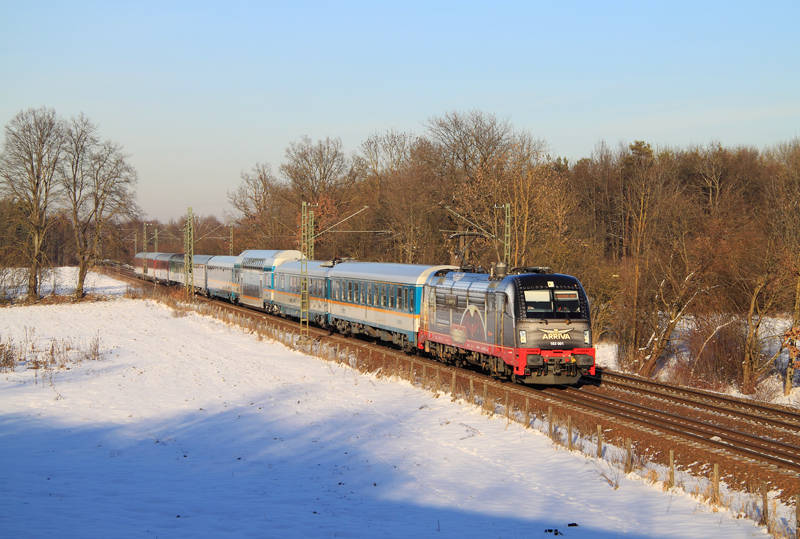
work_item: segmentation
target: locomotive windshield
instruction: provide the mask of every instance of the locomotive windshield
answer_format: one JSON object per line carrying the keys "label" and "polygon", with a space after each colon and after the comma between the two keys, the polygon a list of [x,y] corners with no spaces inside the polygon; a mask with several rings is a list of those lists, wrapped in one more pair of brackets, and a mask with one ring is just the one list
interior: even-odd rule
{"label": "locomotive windshield", "polygon": [[525,310],[525,315],[529,318],[562,318],[566,317],[571,318],[581,317],[581,305],[578,290],[548,289],[540,289],[536,290],[524,290]]}

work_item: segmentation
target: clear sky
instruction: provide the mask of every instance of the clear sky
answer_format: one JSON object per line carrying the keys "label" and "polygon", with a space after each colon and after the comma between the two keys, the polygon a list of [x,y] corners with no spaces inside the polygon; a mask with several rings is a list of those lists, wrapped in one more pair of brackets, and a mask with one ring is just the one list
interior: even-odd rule
{"label": "clear sky", "polygon": [[65,118],[82,112],[100,126],[102,135],[124,145],[139,173],[138,198],[147,216],[164,220],[179,217],[189,205],[202,215],[230,216],[227,194],[238,186],[241,172],[262,161],[277,169],[289,143],[306,134],[313,139],[339,136],[350,153],[369,135],[391,129],[422,133],[429,118],[453,111],[481,110],[498,116],[548,142],[551,154],[575,159],[590,155],[599,140],[615,145],[641,138],[657,146],[686,146],[717,141],[727,145],[769,146],[800,136],[800,2],[674,1],[601,2],[341,1],[224,2],[0,0],[0,124],[5,125],[20,110],[48,105]]}

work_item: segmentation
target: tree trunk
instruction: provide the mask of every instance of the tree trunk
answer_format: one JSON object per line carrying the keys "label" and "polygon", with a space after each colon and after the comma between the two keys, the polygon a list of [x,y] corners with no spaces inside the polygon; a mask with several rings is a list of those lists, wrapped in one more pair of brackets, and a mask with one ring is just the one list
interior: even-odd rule
{"label": "tree trunk", "polygon": [[88,272],[88,261],[82,257],[79,262],[78,274],[76,287],[75,294],[75,298],[79,299],[85,296],[84,288],[84,284],[85,278]]}
{"label": "tree trunk", "polygon": [[31,301],[38,299],[39,293],[39,274],[42,264],[42,252],[43,234],[37,230],[32,233],[32,255],[29,270],[27,299]]}
{"label": "tree trunk", "polygon": [[38,275],[39,269],[38,265],[35,260],[34,260],[29,269],[28,286],[27,298],[32,301],[38,298]]}
{"label": "tree trunk", "polygon": [[766,285],[766,278],[762,277],[758,282],[752,293],[747,318],[747,335],[744,348],[744,356],[742,364],[742,392],[746,394],[751,394],[755,392],[757,372],[757,365],[756,365],[758,353],[757,347],[758,335],[758,328],[760,325],[760,318],[757,323],[754,319],[754,315],[758,298],[762,290]]}
{"label": "tree trunk", "polygon": [[[797,267],[798,267],[793,314],[792,328],[794,329],[800,327],[800,253],[798,254]],[[796,358],[790,356],[787,365],[784,382],[784,395],[787,396],[791,393],[793,385],[793,380],[795,372],[795,364]],[[792,343],[797,346],[796,342]]]}

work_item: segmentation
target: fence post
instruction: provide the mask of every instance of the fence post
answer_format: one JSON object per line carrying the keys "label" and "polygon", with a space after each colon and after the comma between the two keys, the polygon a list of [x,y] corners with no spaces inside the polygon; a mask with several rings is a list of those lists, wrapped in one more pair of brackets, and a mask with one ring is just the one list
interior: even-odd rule
{"label": "fence post", "polygon": [[795,534],[798,539],[800,539],[800,494],[795,495],[795,506],[796,512],[795,521],[796,519],[795,528]]}
{"label": "fence post", "polygon": [[626,452],[625,471],[626,475],[632,471],[632,447],[630,438],[626,438]]}
{"label": "fence post", "polygon": [[674,456],[674,450],[670,448],[669,455],[669,467],[668,488],[674,487],[675,483],[675,479]]}
{"label": "fence post", "polygon": [[505,416],[507,420],[510,420],[509,399],[509,394],[508,389],[505,389],[504,407],[505,409]]}
{"label": "fence post", "polygon": [[568,442],[568,448],[570,451],[573,450],[573,438],[572,425],[571,416],[568,416],[567,420]]}
{"label": "fence post", "polygon": [[488,413],[489,409],[488,403],[488,399],[487,395],[488,395],[487,383],[485,380],[483,383],[483,406],[484,408]]}
{"label": "fence post", "polygon": [[717,506],[720,502],[719,483],[719,466],[716,462],[713,467],[712,486],[712,503],[717,504]]}
{"label": "fence post", "polygon": [[598,458],[602,457],[602,427],[598,423],[597,428],[597,456]]}
{"label": "fence post", "polygon": [[525,429],[530,428],[530,424],[531,420],[529,406],[529,399],[527,396],[525,399]]}
{"label": "fence post", "polygon": [[475,403],[474,392],[474,379],[470,376],[469,383],[469,395],[471,403],[473,404]]}
{"label": "fence post", "polygon": [[553,439],[554,435],[554,427],[552,406],[548,406],[548,413],[547,411],[548,419],[548,433],[550,438]]}
{"label": "fence post", "polygon": [[452,370],[451,377],[451,386],[450,390],[453,400],[457,399],[456,398],[456,372]]}
{"label": "fence post", "polygon": [[768,492],[767,488],[766,483],[762,483],[761,487],[762,499],[762,504],[763,508],[762,513],[761,520],[760,524],[767,526],[767,530],[769,533],[769,520],[768,497]]}

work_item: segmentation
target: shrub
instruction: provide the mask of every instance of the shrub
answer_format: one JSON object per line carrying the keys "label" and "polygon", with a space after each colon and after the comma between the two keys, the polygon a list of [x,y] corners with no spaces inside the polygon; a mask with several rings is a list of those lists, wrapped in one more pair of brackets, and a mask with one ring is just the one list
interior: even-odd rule
{"label": "shrub", "polygon": [[694,317],[694,322],[685,335],[688,357],[685,362],[683,373],[689,383],[698,387],[719,390],[729,385],[731,381],[739,379],[746,335],[746,324],[741,318],[717,313]]}

